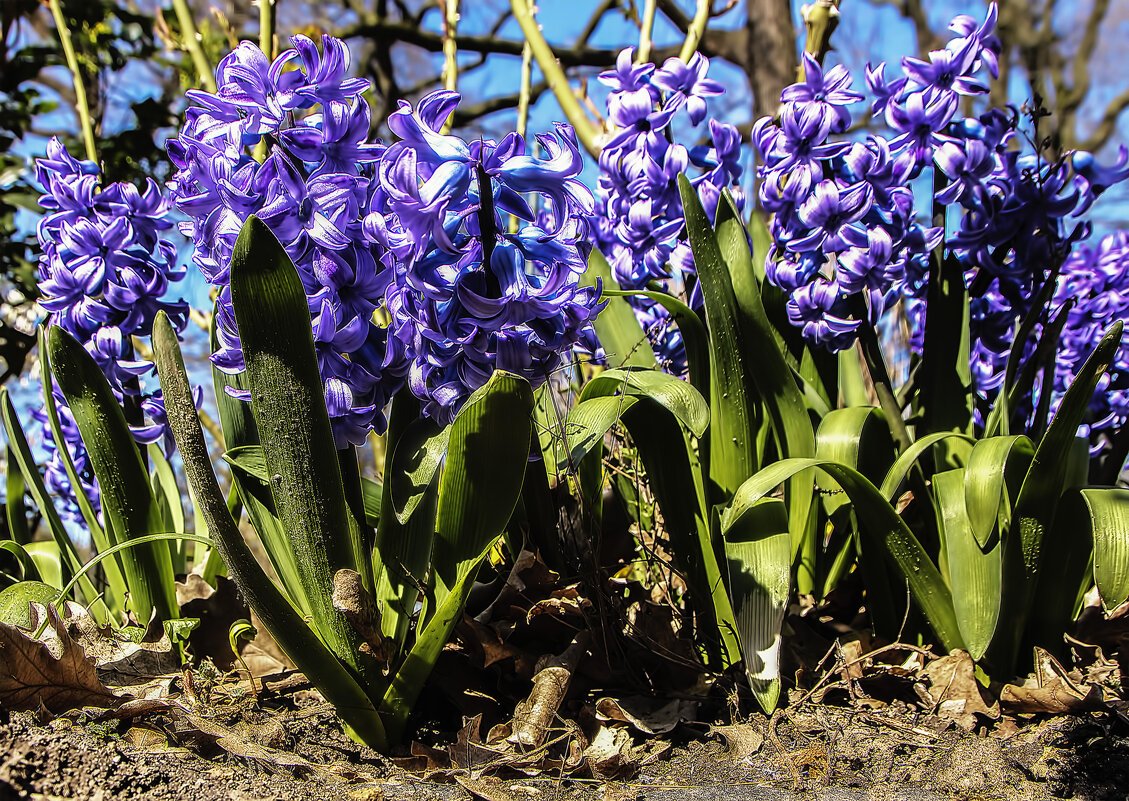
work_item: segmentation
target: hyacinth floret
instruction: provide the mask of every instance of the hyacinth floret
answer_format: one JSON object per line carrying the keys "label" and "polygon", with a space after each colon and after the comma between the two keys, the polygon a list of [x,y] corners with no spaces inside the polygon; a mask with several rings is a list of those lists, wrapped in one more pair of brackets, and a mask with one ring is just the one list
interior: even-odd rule
{"label": "hyacinth floret", "polygon": [[[182,330],[189,316],[187,303],[167,300],[170,284],[183,278],[186,270],[178,264],[175,246],[164,237],[171,226],[169,203],[151,179],[142,188],[120,182],[103,185],[96,163],[75,159],[57,138],[49,141],[45,158],[36,159],[37,178],[44,190],[39,203],[46,212],[36,227],[41,252],[38,274],[41,307],[49,313],[48,323],[61,327],[79,341],[102,369],[117,399],[125,406],[133,435],[140,444],[159,443],[168,456],[173,446],[159,389],[147,379],[154,374],[154,365],[139,355],[133,339],[149,337],[158,311],[166,311],[177,330]],[[99,509],[99,493],[78,428],[59,389],[53,388],[63,442],[55,443],[45,411],[35,409],[32,414],[42,424],[44,445],[47,450],[46,484],[65,501],[63,508],[70,517],[78,519],[77,492],[84,492],[94,508]],[[82,487],[71,487],[59,447],[67,447]]]}
{"label": "hyacinth floret", "polygon": [[[723,190],[728,189],[741,208],[744,200],[737,185],[743,171],[740,162],[740,135],[734,126],[708,117],[708,101],[725,93],[722,84],[708,77],[709,59],[696,52],[687,62],[672,57],[660,65],[634,62],[634,49],[621,50],[614,68],[600,74],[599,81],[610,89],[607,99],[608,121],[613,130],[599,157],[600,171],[596,196],[594,233],[597,247],[609,260],[616,280],[623,289],[661,288],[685,292],[692,303],[693,257],[684,236],[684,218],[676,176],[687,171],[707,213],[713,219]],[[665,310],[647,300],[628,298],[657,355],[666,368],[677,375],[685,372],[685,356],[680,336]],[[693,130],[705,125],[707,141],[689,148],[677,143],[671,125],[684,116]],[[832,84],[827,96],[839,98]]]}

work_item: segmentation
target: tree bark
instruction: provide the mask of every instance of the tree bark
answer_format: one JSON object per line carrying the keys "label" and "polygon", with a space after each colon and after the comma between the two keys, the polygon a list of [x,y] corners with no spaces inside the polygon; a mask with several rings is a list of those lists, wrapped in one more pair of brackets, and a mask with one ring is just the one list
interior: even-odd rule
{"label": "tree bark", "polygon": [[754,118],[775,114],[782,90],[796,80],[798,62],[796,52],[797,30],[794,23],[789,0],[747,0],[747,46],[744,66],[748,75],[753,96]]}

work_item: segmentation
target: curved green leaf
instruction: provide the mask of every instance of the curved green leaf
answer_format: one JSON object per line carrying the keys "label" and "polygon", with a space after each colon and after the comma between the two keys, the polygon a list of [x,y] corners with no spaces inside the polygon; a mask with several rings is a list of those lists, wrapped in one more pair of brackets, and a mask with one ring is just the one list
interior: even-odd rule
{"label": "curved green leaf", "polygon": [[1093,488],[1081,490],[1081,495],[1089,513],[1091,531],[1093,539],[1093,575],[1105,608],[1111,611],[1129,599],[1129,490],[1121,488]]}
{"label": "curved green leaf", "polygon": [[441,427],[434,421],[428,418],[420,417],[413,421],[399,438],[385,471],[386,481],[390,486],[392,505],[398,522],[406,524],[428,490],[433,484],[447,448],[451,430],[450,426]]}
{"label": "curved green leaf", "polygon": [[625,412],[641,399],[639,397],[628,395],[605,395],[581,401],[569,411],[564,426],[567,439],[567,465],[579,465],[592,450],[602,444],[604,437],[614,426]]}
{"label": "curved green leaf", "polygon": [[1002,536],[1010,519],[1010,509],[1007,500],[1007,483],[1015,481],[1017,470],[1026,470],[1034,453],[1034,445],[1027,436],[1019,435],[986,438],[978,440],[972,448],[965,472],[965,505],[973,538],[980,548],[985,549],[998,520],[1004,523],[1000,532]]}
{"label": "curved green leaf", "polygon": [[958,627],[973,660],[979,661],[986,653],[994,635],[999,618],[1002,596],[1002,548],[1000,539],[996,538],[990,547],[984,547],[976,540],[966,506],[966,489],[968,482],[965,468],[937,473],[933,478],[934,490],[940,513],[944,548],[946,552],[949,578]]}
{"label": "curved green leaf", "polygon": [[786,480],[805,470],[818,469],[833,477],[851,499],[858,519],[863,553],[881,553],[899,569],[907,582],[911,593],[946,650],[964,646],[956,621],[952,596],[941,575],[912,532],[881,492],[864,476],[852,468],[827,460],[791,458],[780,461],[762,470],[742,484],[722,519],[723,531],[745,514],[746,510]]}
{"label": "curved green leaf", "polygon": [[440,477],[435,528],[433,612],[423,625],[416,641],[388,691],[381,708],[393,742],[402,735],[405,722],[440,653],[461,616],[475,577],[490,548],[502,533],[520,497],[532,438],[533,392],[528,382],[517,375],[496,371],[489,381],[469,398],[452,423],[446,461]]}
{"label": "curved green leaf", "polygon": [[779,498],[762,498],[745,508],[740,516],[727,518],[727,525],[722,528],[729,579],[729,589],[747,677],[759,704],[766,714],[771,714],[779,703],[781,627],[790,596],[791,576],[787,567],[791,559],[791,538],[789,533],[787,508]]}
{"label": "curved green leaf", "polygon": [[581,395],[582,401],[597,397],[622,394],[650,398],[666,408],[678,418],[687,429],[697,437],[701,437],[710,423],[710,409],[702,395],[688,383],[661,371],[637,368],[604,370],[585,385]]}
{"label": "curved green leaf", "polygon": [[177,337],[165,313],[160,312],[154,325],[154,354],[166,403],[169,424],[182,457],[188,484],[215,544],[239,590],[280,647],[338,711],[353,731],[368,745],[381,750],[387,747],[384,728],[371,700],[352,672],[337,659],[267,576],[246,544],[218,486],[193,399]]}

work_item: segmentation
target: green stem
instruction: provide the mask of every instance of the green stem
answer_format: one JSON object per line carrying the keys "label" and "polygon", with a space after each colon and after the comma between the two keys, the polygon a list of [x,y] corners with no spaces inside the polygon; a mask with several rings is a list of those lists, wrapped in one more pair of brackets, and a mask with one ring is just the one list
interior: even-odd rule
{"label": "green stem", "polygon": [[567,78],[551,47],[546,41],[526,0],[511,0],[511,6],[532,53],[569,122],[573,125],[579,140],[594,158],[598,158],[601,148],[599,143],[600,133],[586,113],[572,90]]}
{"label": "green stem", "polygon": [[88,101],[70,31],[62,11],[61,0],[50,0],[50,6],[66,61],[72,75],[75,94],[76,108],[82,132],[87,159],[97,163],[97,152],[93,124]]}
{"label": "green stem", "polygon": [[274,59],[274,39],[276,18],[275,11],[275,0],[259,0],[259,9],[260,33],[259,31],[260,48],[269,61]]}
{"label": "green stem", "polygon": [[187,4],[187,0],[173,0],[173,4],[181,30],[183,40],[192,60],[200,82],[207,91],[214,93],[217,89],[212,69],[201,45],[200,37],[196,27],[192,13]]}
{"label": "green stem", "polygon": [[711,6],[710,0],[698,0],[695,15],[688,28],[679,58],[684,62],[688,61],[696,51],[706,29],[710,14]]}
{"label": "green stem", "polygon": [[635,60],[637,64],[642,64],[650,61],[653,31],[656,14],[657,0],[646,0],[642,17],[639,43]]}
{"label": "green stem", "polygon": [[[830,47],[830,40],[833,33],[838,26],[840,19],[840,14],[839,10],[840,0],[819,0],[803,7],[802,12],[806,30],[805,52],[813,56],[818,62],[822,64]],[[799,68],[801,80],[804,70],[802,63]]]}

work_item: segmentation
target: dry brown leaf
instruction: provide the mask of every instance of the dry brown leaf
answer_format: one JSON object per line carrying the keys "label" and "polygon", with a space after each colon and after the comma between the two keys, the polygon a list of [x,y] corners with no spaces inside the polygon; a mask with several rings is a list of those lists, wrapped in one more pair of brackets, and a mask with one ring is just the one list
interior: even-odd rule
{"label": "dry brown leaf", "polygon": [[999,716],[999,703],[986,704],[980,684],[975,678],[974,665],[968,652],[958,649],[934,661],[925,667],[922,673],[928,680],[929,685],[926,691],[940,716],[955,720],[959,726],[969,731],[976,727],[978,714],[995,721]]}
{"label": "dry brown leaf", "polygon": [[1083,683],[1080,674],[1069,672],[1048,652],[1041,648],[1035,648],[1035,675],[1022,686],[1009,684],[1004,686],[1000,694],[1000,704],[1009,711],[1015,713],[1074,714],[1101,710],[1109,708],[1100,685]]}
{"label": "dry brown leaf", "polygon": [[490,776],[473,777],[463,776],[456,776],[455,781],[473,796],[484,801],[528,801],[529,796],[523,793],[514,792],[504,781]]}
{"label": "dry brown leaf", "polygon": [[597,718],[603,721],[614,721],[629,724],[642,733],[650,735],[663,734],[671,731],[683,721],[692,720],[697,710],[697,702],[687,699],[676,699],[666,702],[648,697],[630,697],[617,700],[609,697],[599,698],[596,704]]}
{"label": "dry brown leaf", "polygon": [[42,620],[47,624],[40,639],[32,638],[31,632],[0,622],[0,706],[13,710],[32,710],[42,708],[56,714],[85,706],[102,707],[116,706],[120,701],[100,680],[93,663],[87,659],[82,647],[71,638],[54,607],[34,605],[33,631]]}
{"label": "dry brown leaf", "polygon": [[528,698],[519,703],[515,709],[511,733],[507,739],[513,744],[528,748],[540,746],[544,741],[555,719],[569,687],[572,675],[586,651],[588,639],[587,632],[581,632],[560,656],[544,659],[534,679],[534,685]]}
{"label": "dry brown leaf", "polygon": [[628,729],[602,726],[582,754],[594,776],[602,778],[614,778],[633,773],[638,769],[638,759]]}
{"label": "dry brown leaf", "polygon": [[711,727],[710,733],[719,737],[724,741],[729,758],[735,763],[744,763],[753,755],[759,751],[764,742],[764,736],[753,727],[745,724],[732,724]]}

